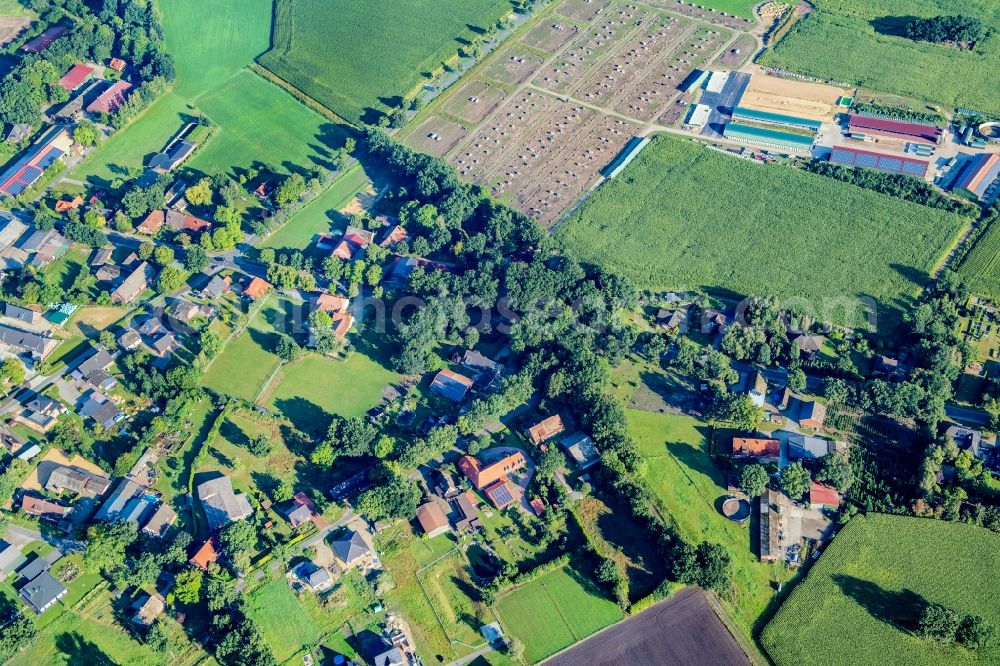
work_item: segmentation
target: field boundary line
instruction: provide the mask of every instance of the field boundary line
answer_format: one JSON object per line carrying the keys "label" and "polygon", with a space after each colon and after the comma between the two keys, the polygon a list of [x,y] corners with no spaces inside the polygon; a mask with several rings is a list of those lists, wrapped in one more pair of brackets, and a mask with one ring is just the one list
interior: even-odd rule
{"label": "field boundary line", "polygon": [[732,619],[723,606],[714,592],[702,589],[702,593],[706,598],[709,605],[720,621],[741,648],[748,659],[755,666],[767,666],[767,660],[761,660],[762,652],[754,643],[752,639],[743,634],[733,623]]}
{"label": "field boundary line", "polygon": [[480,649],[489,644],[485,642],[476,645],[472,645],[451,637],[442,620],[421,578],[421,573],[430,567],[435,565],[446,558],[456,553],[462,554],[457,545],[446,552],[420,568],[416,571],[414,576],[418,583],[438,624],[449,643],[461,645],[473,650]]}
{"label": "field boundary line", "polygon": [[545,585],[543,580],[539,580],[539,584],[554,607],[558,615],[569,631],[574,640],[574,644],[582,640],[577,634],[562,611],[562,610],[551,593]]}

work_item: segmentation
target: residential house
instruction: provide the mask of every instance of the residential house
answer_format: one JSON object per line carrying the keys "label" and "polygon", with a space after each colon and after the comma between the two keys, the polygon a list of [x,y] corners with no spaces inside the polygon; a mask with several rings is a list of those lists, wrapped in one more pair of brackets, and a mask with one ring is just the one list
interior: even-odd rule
{"label": "residential house", "polygon": [[114,358],[105,347],[97,344],[94,348],[95,352],[83,362],[71,373],[71,377],[77,381],[87,383],[94,387],[105,391],[110,390],[117,384],[116,380],[108,375],[107,371],[114,362]]}
{"label": "residential house", "polygon": [[155,209],[150,212],[136,228],[137,233],[149,235],[155,235],[161,230],[165,222],[165,215],[163,209]]}
{"label": "residential house", "polygon": [[229,291],[232,279],[228,276],[224,277],[215,274],[201,292],[203,297],[213,299],[217,299],[222,296],[225,292]]}
{"label": "residential house", "polygon": [[159,356],[163,358],[167,357],[180,347],[173,333],[167,332],[155,340],[151,346],[152,350]]}
{"label": "residential house", "polygon": [[885,376],[891,379],[900,379],[906,376],[906,371],[898,359],[883,355],[876,355],[874,358],[874,364],[873,369],[875,373]]}
{"label": "residential house", "polygon": [[800,352],[809,355],[819,352],[825,342],[825,337],[820,335],[803,334],[798,336],[792,341],[792,345],[798,348]]}
{"label": "residential house", "polygon": [[701,323],[700,328],[702,334],[713,334],[719,332],[723,332],[727,324],[728,320],[725,314],[719,311],[709,308],[703,308],[701,315]]}
{"label": "residential house", "polygon": [[23,586],[19,591],[19,595],[34,612],[40,615],[68,593],[67,588],[46,570],[37,575]]}
{"label": "residential house", "polygon": [[25,405],[26,410],[18,419],[37,432],[45,433],[55,425],[59,417],[68,411],[60,401],[41,395],[37,395]]}
{"label": "residential house", "polygon": [[47,521],[57,523],[64,519],[71,511],[71,507],[66,506],[41,498],[36,497],[29,495],[24,495],[21,500],[21,508],[26,514],[34,516]]}
{"label": "residential house", "polygon": [[176,301],[171,308],[171,316],[180,321],[188,323],[200,317],[211,318],[215,312],[213,308],[206,306],[185,301]]}
{"label": "residential house", "polygon": [[[109,522],[114,522],[135,507],[129,507],[133,501],[143,497],[146,492],[144,487],[129,479],[121,478],[116,484],[112,491],[104,501],[94,516],[94,519]],[[127,512],[126,507],[130,508]]]}
{"label": "residential house", "polygon": [[332,329],[335,335],[340,339],[344,339],[354,325],[355,319],[353,316],[347,313],[337,313],[332,316],[331,321]]}
{"label": "residential house", "polygon": [[111,429],[125,418],[125,415],[112,400],[102,393],[96,390],[91,390],[86,396],[79,410],[79,416],[90,419],[95,423],[100,425],[105,429]]}
{"label": "residential house", "polygon": [[206,571],[210,565],[218,561],[220,549],[218,535],[213,535],[202,544],[196,551],[189,561],[193,565]]}
{"label": "residential house", "polygon": [[142,532],[158,538],[163,538],[169,529],[177,519],[177,514],[171,506],[164,502],[161,502],[142,528]]}
{"label": "residential house", "polygon": [[764,407],[768,388],[766,380],[761,372],[756,372],[753,376],[748,389],[747,394],[750,398],[752,403],[758,407]]}
{"label": "residential house", "polygon": [[140,626],[149,627],[163,612],[165,608],[164,598],[159,593],[154,593],[148,595],[134,606],[138,610],[132,618],[132,623]]}
{"label": "residential house", "polygon": [[13,421],[6,423],[0,422],[0,446],[12,453],[22,448],[27,443],[27,439],[12,429]]}
{"label": "residential house", "polygon": [[143,321],[138,330],[141,335],[149,337],[156,335],[166,330],[163,325],[163,323],[159,317],[151,316]]}
{"label": "residential house", "polygon": [[108,67],[112,70],[120,74],[123,73],[126,67],[126,62],[122,59],[114,57],[110,59]]}
{"label": "residential house", "polygon": [[13,123],[5,136],[6,141],[11,144],[17,144],[30,137],[34,130],[33,125],[26,123]]}
{"label": "residential house", "polygon": [[167,210],[165,219],[166,225],[176,232],[199,233],[203,232],[212,227],[209,221],[172,209]]}
{"label": "residential house", "polygon": [[537,446],[541,445],[549,439],[563,432],[565,427],[559,414],[548,417],[528,428],[527,431],[530,441]]}
{"label": "residential house", "polygon": [[798,422],[801,427],[809,428],[817,430],[821,429],[824,423],[827,409],[825,405],[814,400],[802,402]]}
{"label": "residential house", "polygon": [[408,234],[402,226],[397,224],[390,230],[379,244],[382,248],[391,249],[408,238]]}
{"label": "residential house", "polygon": [[476,458],[467,455],[460,458],[457,464],[458,468],[470,481],[475,489],[480,490],[500,480],[505,480],[508,474],[516,472],[524,468],[528,464],[522,452],[518,451],[488,465],[482,466]]}
{"label": "residential house", "polygon": [[418,507],[416,516],[418,521],[428,538],[432,538],[439,535],[450,531],[450,525],[444,512],[439,504],[435,500],[430,500]]}
{"label": "residential house", "polygon": [[153,276],[153,268],[146,262],[144,261],[139,264],[119,286],[114,291],[111,295],[111,300],[117,304],[124,304],[131,303],[143,293],[149,287],[149,283]]}
{"label": "residential house", "polygon": [[990,453],[989,448],[983,446],[983,439],[981,431],[957,425],[951,425],[945,432],[946,437],[951,441],[962,451],[967,451],[973,456],[984,460],[988,459]]}
{"label": "residential house", "polygon": [[346,312],[350,304],[349,299],[326,292],[318,292],[310,295],[309,299],[310,309],[314,311],[323,311],[331,314],[342,313]]}
{"label": "residential house", "polygon": [[478,513],[476,500],[471,491],[467,491],[458,495],[455,499],[455,504],[462,518],[456,522],[455,528],[460,531],[482,529],[483,525],[481,518]]}
{"label": "residential house", "polygon": [[482,354],[474,350],[466,349],[460,360],[462,366],[474,372],[475,374],[474,389],[478,391],[487,391],[500,374],[503,366]]}
{"label": "residential house", "polygon": [[36,230],[18,244],[18,248],[30,257],[29,264],[37,268],[41,268],[64,255],[71,243],[60,233],[54,229],[48,230]]}
{"label": "residential house", "polygon": [[87,112],[93,114],[110,114],[120,108],[127,98],[132,87],[132,84],[123,80],[119,80],[111,85],[105,90],[92,102],[86,108]]}
{"label": "residential house", "polygon": [[79,208],[84,202],[84,198],[77,196],[70,199],[60,199],[56,201],[54,208],[56,213],[64,213]]}
{"label": "residential house", "polygon": [[374,232],[365,230],[352,226],[348,226],[345,231],[339,243],[332,252],[331,256],[339,258],[345,261],[351,261],[356,257],[361,255],[366,247],[374,241]]}
{"label": "residential house", "polygon": [[133,330],[128,330],[118,338],[118,343],[124,350],[131,351],[137,349],[142,343],[142,339],[140,334]]}
{"label": "residential house", "polygon": [[294,529],[305,523],[311,521],[316,513],[316,508],[314,503],[304,492],[299,492],[293,497],[291,507],[285,512],[285,516]]}
{"label": "residential house", "polygon": [[56,339],[42,335],[0,325],[0,346],[8,347],[13,351],[32,360],[43,360],[59,346],[60,341]]}
{"label": "residential house", "polygon": [[21,551],[21,547],[4,541],[0,541],[0,581],[5,580],[9,574],[22,565],[26,559]]}
{"label": "residential house", "polygon": [[148,164],[149,168],[159,173],[165,173],[173,170],[191,155],[197,147],[198,144],[192,141],[180,139],[173,142],[162,152],[158,153],[151,158]]}
{"label": "residential house", "polygon": [[112,283],[118,280],[121,276],[122,270],[119,266],[111,264],[107,264],[99,267],[95,273],[95,278],[98,282],[107,283]]}
{"label": "residential house", "polygon": [[108,478],[78,467],[61,465],[52,470],[44,486],[47,491],[57,494],[67,491],[79,495],[90,497],[97,497],[103,495],[109,488],[112,481]]}
{"label": "residential house", "polygon": [[577,432],[562,439],[560,443],[572,461],[582,470],[590,468],[600,460],[600,455],[592,439],[583,432]]}
{"label": "residential house", "polygon": [[399,647],[393,646],[392,648],[374,657],[373,662],[374,666],[408,666],[407,658]]}
{"label": "residential house", "polygon": [[672,310],[660,309],[657,314],[657,321],[662,325],[669,330],[676,331],[679,333],[683,333],[687,331],[691,306],[678,307]]}
{"label": "residential house", "polygon": [[210,529],[214,530],[231,522],[244,519],[250,516],[253,512],[248,499],[246,495],[234,492],[231,479],[227,476],[222,476],[215,479],[204,482],[198,486],[197,492]]}
{"label": "residential house", "polygon": [[243,295],[252,300],[257,300],[263,297],[272,289],[272,285],[266,281],[258,277],[253,277],[252,279],[243,290]]}
{"label": "residential house", "polygon": [[788,436],[788,458],[793,461],[805,458],[808,459],[820,459],[835,451],[835,444],[832,440],[795,433]]}
{"label": "residential house", "polygon": [[307,576],[305,580],[306,584],[315,592],[322,592],[330,588],[333,583],[333,578],[328,569],[319,566],[313,563],[313,570]]}
{"label": "residential house", "polygon": [[32,325],[38,324],[43,318],[43,314],[41,306],[37,306],[21,307],[9,302],[5,304],[4,312],[4,316]]}
{"label": "residential house", "polygon": [[754,438],[734,437],[732,440],[732,456],[739,458],[749,458],[759,460],[770,460],[777,461],[780,456],[780,441],[776,439],[766,438]]}
{"label": "residential house", "polygon": [[461,402],[474,384],[473,380],[448,369],[443,369],[437,373],[430,385],[431,390],[455,402]]}
{"label": "residential house", "polygon": [[104,248],[99,248],[94,251],[89,264],[91,267],[95,268],[109,264],[112,260],[113,254],[113,249],[108,247]]}
{"label": "residential house", "polygon": [[811,482],[809,493],[809,503],[815,508],[836,511],[840,506],[842,500],[839,492],[833,487],[814,481]]}
{"label": "residential house", "polygon": [[348,530],[345,534],[331,542],[332,549],[340,561],[346,566],[354,566],[362,563],[373,554],[371,548],[359,532],[352,530]]}

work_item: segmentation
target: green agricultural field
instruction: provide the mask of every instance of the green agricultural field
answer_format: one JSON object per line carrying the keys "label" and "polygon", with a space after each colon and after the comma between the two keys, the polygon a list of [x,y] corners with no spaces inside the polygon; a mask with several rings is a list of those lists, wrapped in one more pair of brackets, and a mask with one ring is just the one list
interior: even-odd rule
{"label": "green agricultural field", "polygon": [[256,161],[286,170],[293,166],[328,166],[331,153],[343,143],[343,130],[310,110],[280,88],[243,68],[270,45],[271,3],[219,0],[206,13],[204,3],[194,0],[163,0],[160,4],[168,49],[175,56],[177,76],[172,89],[129,125],[99,146],[74,172],[74,178],[97,184],[122,176],[130,168],[138,166],[161,148],[187,122],[204,116],[217,126],[213,137],[190,159],[189,166],[209,172],[248,167]]}
{"label": "green agricultural field", "polygon": [[[754,19],[753,8],[758,3],[754,0],[700,0],[696,4],[702,7],[716,10],[732,15],[750,19]],[[670,5],[665,5],[668,9]]]}
{"label": "green agricultural field", "polygon": [[970,222],[964,218],[782,165],[764,165],[726,155],[678,138],[659,136],[615,179],[604,184],[557,232],[562,241],[582,259],[601,263],[635,281],[640,287],[702,289],[746,295],[772,295],[809,304],[821,319],[853,324],[849,312],[864,297],[880,303],[881,330],[890,330],[898,317],[898,309],[909,304]]}
{"label": "green agricultural field", "polygon": [[346,225],[346,217],[339,212],[345,206],[359,193],[371,186],[371,180],[361,164],[355,164],[341,175],[330,187],[296,213],[282,226],[264,240],[259,246],[279,249],[290,248],[304,250],[309,246],[316,235],[329,233],[334,229],[340,229]]}
{"label": "green agricultural field", "polygon": [[529,662],[537,662],[622,619],[622,613],[618,606],[606,598],[589,577],[570,567],[564,567],[550,572],[516,589],[499,600],[496,606],[502,624],[510,634],[521,640],[525,647],[525,659]]}
{"label": "green agricultural field", "polygon": [[958,272],[968,285],[971,291],[975,294],[993,298],[1000,298],[1000,217],[992,221],[979,238],[958,267]]}
{"label": "green agricultural field", "polygon": [[1000,535],[977,526],[918,518],[872,514],[855,518],[843,529],[763,631],[761,641],[778,666],[839,663],[850,653],[852,663],[924,665],[1000,663],[1000,642],[995,641],[978,653],[919,638],[912,630],[921,603],[940,603],[959,612],[981,615],[995,626],[1000,626],[1000,597],[995,592],[995,576],[1000,563]]}
{"label": "green agricultural field", "polygon": [[372,121],[372,116],[392,105],[401,96],[409,95],[429,73],[441,69],[442,62],[453,57],[461,46],[483,29],[492,25],[512,11],[509,0],[371,0],[364,2],[345,0],[276,0],[276,15],[273,48],[259,59],[261,64],[289,83],[351,122]]}
{"label": "green agricultural field", "polygon": [[[758,62],[766,66],[781,67],[829,80],[859,85],[869,89],[906,95],[952,107],[964,107],[991,113],[1000,113],[1000,91],[992,74],[1000,67],[1000,6],[992,0],[816,0],[814,11],[801,21],[773,48],[765,52]],[[971,51],[898,37],[900,19],[907,16],[930,17],[939,15],[965,15],[981,19],[987,34]]]}
{"label": "green agricultural field", "polygon": [[346,361],[334,360],[311,353],[292,363],[282,367],[272,385],[273,389],[261,400],[267,407],[283,414],[300,429],[325,431],[329,425],[330,413],[345,417],[361,416],[381,400],[383,387],[400,380],[400,375],[389,370],[359,352],[353,352]]}
{"label": "green agricultural field", "polygon": [[718,499],[727,494],[726,474],[714,465],[707,451],[706,437],[708,426],[694,418],[630,410],[627,414],[630,430],[639,445],[639,452],[647,462],[646,482],[657,498],[662,511],[670,516],[681,535],[690,542],[697,543],[705,540],[723,545],[732,557],[733,567],[732,596],[724,601],[740,628],[749,636],[757,619],[765,612],[774,596],[774,582],[789,580],[793,575],[781,565],[761,563],[751,549],[750,524],[742,526],[725,518],[716,508]]}
{"label": "green agricultural field", "polygon": [[274,324],[283,313],[281,302],[272,294],[259,310],[255,312],[246,328],[227,344],[222,353],[214,359],[203,379],[203,384],[208,388],[253,402],[266,381],[279,365],[280,361],[273,351],[278,335]]}

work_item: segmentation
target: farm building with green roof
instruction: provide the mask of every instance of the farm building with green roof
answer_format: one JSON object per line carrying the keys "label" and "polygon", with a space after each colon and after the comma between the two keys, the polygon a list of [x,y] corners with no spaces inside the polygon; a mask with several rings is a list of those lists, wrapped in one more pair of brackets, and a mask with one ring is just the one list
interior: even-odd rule
{"label": "farm building with green roof", "polygon": [[822,123],[818,121],[794,116],[747,108],[738,106],[733,109],[732,120],[785,126],[817,132],[821,129]]}
{"label": "farm building with green roof", "polygon": [[723,134],[726,139],[774,148],[806,152],[810,151],[813,144],[813,138],[801,135],[736,123],[728,123],[725,128]]}

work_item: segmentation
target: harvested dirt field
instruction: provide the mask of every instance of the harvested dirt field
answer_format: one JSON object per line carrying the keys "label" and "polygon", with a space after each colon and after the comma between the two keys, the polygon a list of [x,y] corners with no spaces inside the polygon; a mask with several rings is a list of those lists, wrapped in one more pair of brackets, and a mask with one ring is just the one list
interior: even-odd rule
{"label": "harvested dirt field", "polygon": [[749,666],[750,662],[728,630],[715,614],[702,592],[695,588],[686,588],[670,598],[582,642],[545,662],[546,666],[574,666],[582,663],[591,666],[616,666],[620,664],[641,664],[649,666],[689,666],[693,664],[710,664],[714,666]]}
{"label": "harvested dirt field", "polygon": [[544,22],[535,27],[520,40],[525,45],[544,51],[549,52],[559,48],[572,39],[579,32],[579,28],[574,25],[553,20]]}
{"label": "harvested dirt field", "polygon": [[743,34],[736,41],[727,48],[725,52],[718,60],[718,64],[728,68],[737,69],[743,65],[752,55],[757,45],[757,41],[755,37],[748,34]]}
{"label": "harvested dirt field", "polygon": [[817,120],[825,120],[832,117],[837,99],[846,92],[843,89],[830,85],[785,79],[761,73],[754,73],[739,105],[757,109],[800,116]]}
{"label": "harvested dirt field", "polygon": [[462,87],[444,108],[446,113],[468,121],[477,123],[491,113],[503,100],[508,94],[502,87],[481,81],[472,81]]}
{"label": "harvested dirt field", "polygon": [[588,22],[592,20],[610,4],[610,0],[566,0],[558,7],[557,12],[562,16],[579,21]]}
{"label": "harvested dirt field", "polygon": [[443,157],[464,139],[468,132],[463,126],[455,122],[439,116],[432,116],[423,122],[410,138],[408,143],[416,149],[420,151],[436,157]]}
{"label": "harvested dirt field", "polygon": [[487,65],[483,72],[484,76],[501,83],[513,85],[524,83],[541,67],[544,61],[542,57],[532,53],[526,48],[516,45],[505,50],[502,58],[495,59]]}
{"label": "harvested dirt field", "polygon": [[0,45],[4,45],[14,40],[31,22],[31,18],[27,16],[4,16],[0,18]]}

